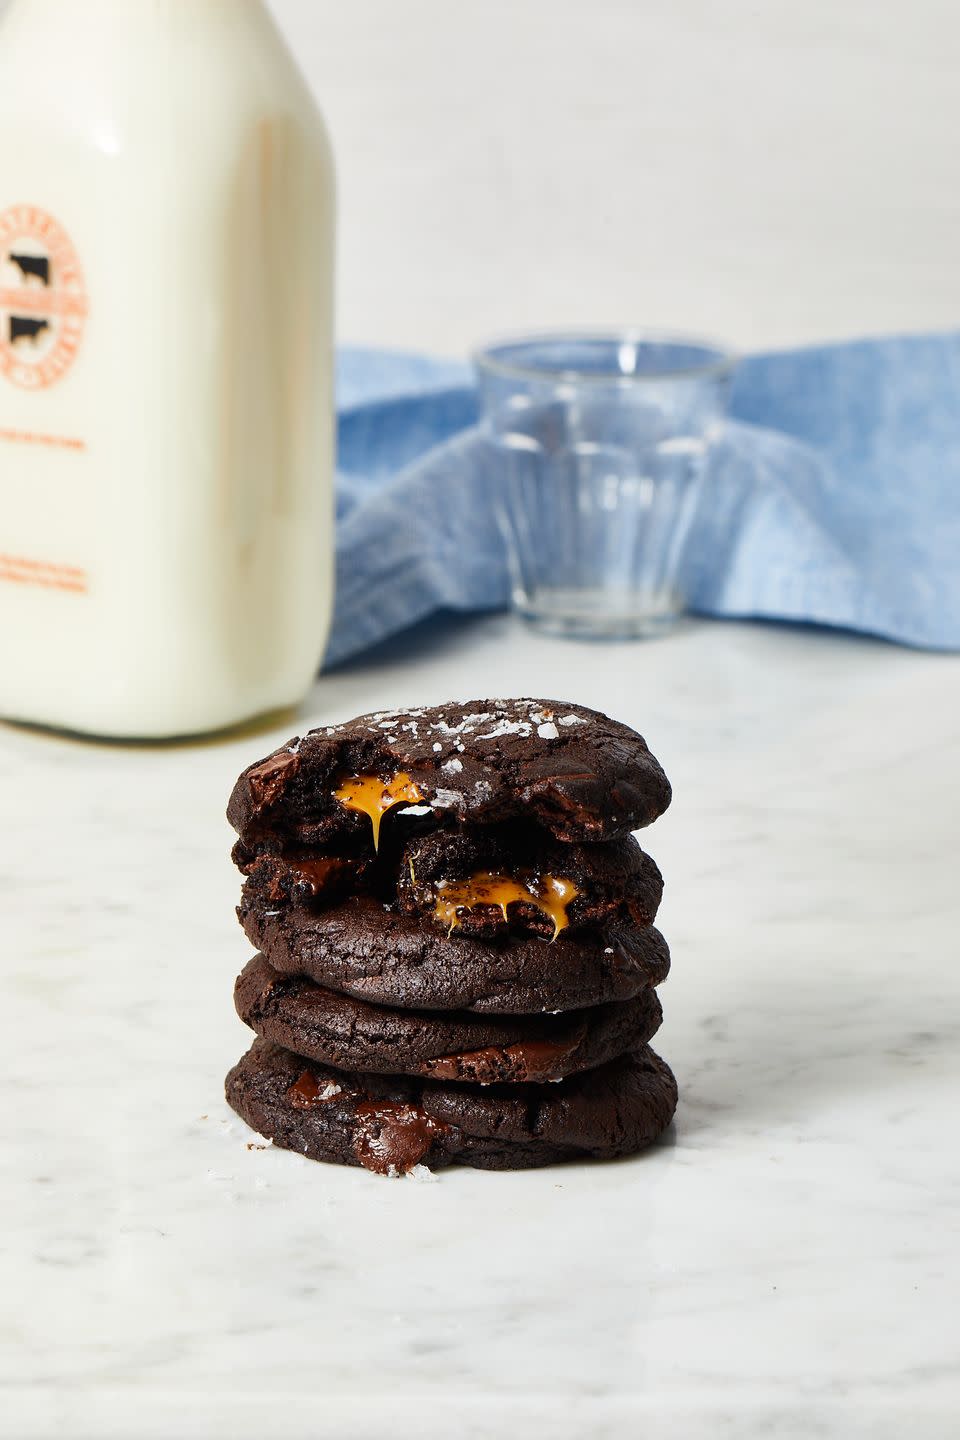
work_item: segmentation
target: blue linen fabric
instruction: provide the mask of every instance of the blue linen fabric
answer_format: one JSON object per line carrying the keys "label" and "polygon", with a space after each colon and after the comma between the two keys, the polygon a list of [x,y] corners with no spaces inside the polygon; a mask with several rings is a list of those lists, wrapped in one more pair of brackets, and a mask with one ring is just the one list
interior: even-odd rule
{"label": "blue linen fabric", "polygon": [[[733,384],[729,421],[717,446],[684,563],[684,583],[693,610],[706,615],[806,622],[852,629],[905,644],[936,649],[960,649],[960,334],[943,334],[867,340],[743,358]],[[326,664],[343,660],[438,610],[471,611],[503,607],[510,600],[506,556],[491,497],[490,461],[477,429],[477,399],[468,365],[417,355],[348,348],[338,361],[337,601]]]}

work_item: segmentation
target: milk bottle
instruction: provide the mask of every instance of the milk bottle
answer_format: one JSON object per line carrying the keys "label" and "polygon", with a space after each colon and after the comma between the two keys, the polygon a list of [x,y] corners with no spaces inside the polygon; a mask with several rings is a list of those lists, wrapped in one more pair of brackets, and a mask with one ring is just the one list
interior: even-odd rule
{"label": "milk bottle", "polygon": [[316,672],[326,636],[332,601],[332,284],[334,203],[331,154],[321,119],[261,0],[16,0],[0,26],[0,715],[110,737],[164,737],[212,730],[301,699]]}

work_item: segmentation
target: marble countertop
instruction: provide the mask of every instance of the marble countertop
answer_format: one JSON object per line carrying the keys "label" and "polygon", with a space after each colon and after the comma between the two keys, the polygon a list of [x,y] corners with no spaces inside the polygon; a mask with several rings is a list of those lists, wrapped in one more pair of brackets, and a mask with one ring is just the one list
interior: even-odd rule
{"label": "marble countertop", "polygon": [[[595,1440],[647,1433],[700,1437],[937,1437],[957,1434],[960,1241],[957,787],[960,776],[960,658],[918,654],[841,635],[752,626],[693,624],[655,644],[603,647],[536,638],[503,617],[435,631],[320,680],[300,721],[218,742],[153,749],[88,745],[12,728],[0,729],[4,973],[0,1433],[23,1440],[365,1437],[487,1437],[520,1422],[528,1434]],[[675,805],[645,839],[668,879],[661,921],[675,954],[657,1046],[677,1071],[682,1094],[673,1138],[638,1160],[515,1174],[447,1172],[429,1183],[384,1180],[262,1148],[222,1102],[222,1076],[247,1044],[231,1005],[231,982],[250,952],[232,914],[238,888],[223,809],[234,774],[296,729],[375,708],[495,692],[577,698],[641,727],[675,783]]]}

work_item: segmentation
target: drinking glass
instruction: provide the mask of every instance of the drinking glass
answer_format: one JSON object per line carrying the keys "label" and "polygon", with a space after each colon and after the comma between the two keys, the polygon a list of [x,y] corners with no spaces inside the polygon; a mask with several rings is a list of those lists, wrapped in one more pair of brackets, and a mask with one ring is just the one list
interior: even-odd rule
{"label": "drinking glass", "polygon": [[694,515],[704,495],[711,446],[722,423],[734,360],[728,350],[706,340],[661,334],[628,332],[542,335],[505,340],[485,346],[474,357],[481,398],[483,434],[500,521],[506,540],[515,608],[540,628],[554,633],[596,637],[643,637],[660,633],[683,612],[682,558]]}

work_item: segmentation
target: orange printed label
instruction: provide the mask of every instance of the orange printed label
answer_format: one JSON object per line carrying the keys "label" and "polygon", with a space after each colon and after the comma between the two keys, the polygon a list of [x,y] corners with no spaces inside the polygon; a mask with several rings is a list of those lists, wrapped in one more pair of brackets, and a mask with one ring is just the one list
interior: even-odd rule
{"label": "orange printed label", "polygon": [[82,269],[69,236],[54,218],[36,206],[17,205],[0,212],[0,377],[23,389],[43,389],[61,380],[74,362],[82,340],[88,306]]}
{"label": "orange printed label", "polygon": [[86,572],[79,567],[69,564],[40,560],[30,557],[0,552],[0,581],[83,594],[88,593],[88,577]]}
{"label": "orange printed label", "polygon": [[0,442],[15,444],[32,445],[76,451],[85,451],[87,447],[84,438],[73,436],[66,436],[18,430],[0,426]]}

